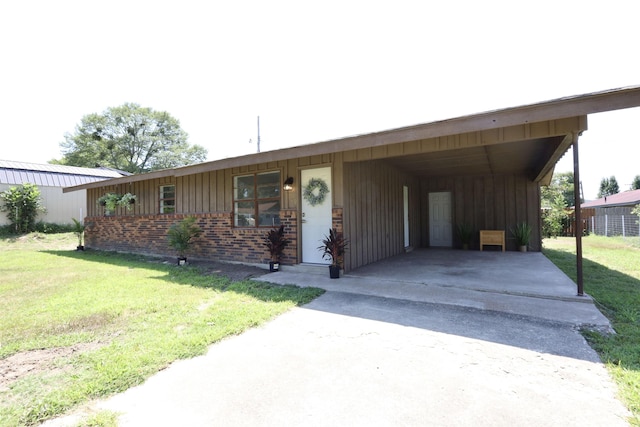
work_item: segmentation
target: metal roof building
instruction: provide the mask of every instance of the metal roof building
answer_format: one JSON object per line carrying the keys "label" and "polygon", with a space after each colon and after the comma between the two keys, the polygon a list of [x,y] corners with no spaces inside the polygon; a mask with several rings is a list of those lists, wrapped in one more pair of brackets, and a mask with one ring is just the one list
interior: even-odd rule
{"label": "metal roof building", "polygon": [[[44,222],[63,224],[72,222],[71,218],[83,219],[83,212],[86,212],[86,191],[78,192],[78,195],[63,194],[62,188],[73,186],[130,175],[130,173],[107,168],[88,168],[49,164],[39,164],[23,162],[0,160],[0,192],[6,191],[7,189],[27,183],[36,184],[40,190],[43,204],[48,211],[37,219]],[[0,225],[9,223],[5,215],[0,212]]]}
{"label": "metal roof building", "polygon": [[12,161],[0,160],[0,184],[19,185],[26,183],[31,183],[38,186],[55,187],[68,187],[102,180],[130,175],[129,173],[106,168],[88,168],[49,164],[38,164]]}

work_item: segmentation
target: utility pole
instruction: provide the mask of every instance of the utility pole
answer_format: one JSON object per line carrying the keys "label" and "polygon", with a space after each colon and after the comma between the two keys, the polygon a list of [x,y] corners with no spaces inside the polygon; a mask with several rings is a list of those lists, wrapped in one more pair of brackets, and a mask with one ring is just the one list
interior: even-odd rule
{"label": "utility pole", "polygon": [[257,120],[257,151],[259,154],[260,150],[260,118],[258,115]]}
{"label": "utility pole", "polygon": [[[260,118],[258,115],[257,120],[257,153],[260,153]],[[252,139],[251,140],[250,138],[249,143],[252,143]]]}

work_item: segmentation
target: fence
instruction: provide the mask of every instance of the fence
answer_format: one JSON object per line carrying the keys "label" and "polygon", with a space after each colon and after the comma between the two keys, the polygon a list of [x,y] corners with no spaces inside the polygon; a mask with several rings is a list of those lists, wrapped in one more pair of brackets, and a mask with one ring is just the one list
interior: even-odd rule
{"label": "fence", "polygon": [[[587,208],[583,209],[581,214],[582,226],[577,228],[582,229],[583,235],[593,234],[607,236],[640,237],[640,217],[631,213],[632,207],[614,207],[612,208]],[[563,232],[563,236],[575,236],[575,217],[572,211],[568,216]]]}
{"label": "fence", "polygon": [[597,215],[590,218],[590,228],[594,234],[606,236],[614,236],[633,237],[640,236],[640,226],[638,223],[639,219],[637,215],[627,214],[607,214]]}

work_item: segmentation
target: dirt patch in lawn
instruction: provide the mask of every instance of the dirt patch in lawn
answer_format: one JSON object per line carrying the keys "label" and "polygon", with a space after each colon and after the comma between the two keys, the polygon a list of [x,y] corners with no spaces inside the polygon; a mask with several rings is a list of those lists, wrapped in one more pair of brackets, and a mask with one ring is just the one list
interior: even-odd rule
{"label": "dirt patch in lawn", "polygon": [[55,364],[59,359],[68,357],[79,352],[85,352],[95,350],[105,344],[101,343],[80,343],[73,346],[31,350],[17,353],[0,361],[0,391],[7,391],[10,384],[19,379],[28,375],[44,373],[54,373],[65,369],[64,364]]}

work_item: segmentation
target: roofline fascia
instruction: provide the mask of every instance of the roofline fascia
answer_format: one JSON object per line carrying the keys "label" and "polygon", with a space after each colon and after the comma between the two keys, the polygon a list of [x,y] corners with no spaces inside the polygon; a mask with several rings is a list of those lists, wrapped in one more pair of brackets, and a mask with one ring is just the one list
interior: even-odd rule
{"label": "roofline fascia", "polygon": [[[538,103],[495,110],[438,121],[371,133],[347,137],[304,145],[223,159],[143,174],[101,181],[104,186],[135,182],[160,177],[181,176],[260,163],[287,160],[295,157],[320,155],[356,149],[373,147],[452,135],[557,119],[579,116],[640,106],[640,85],[580,95],[565,97]],[[63,193],[91,188],[98,188],[102,185],[83,184],[85,185],[64,188]]]}

